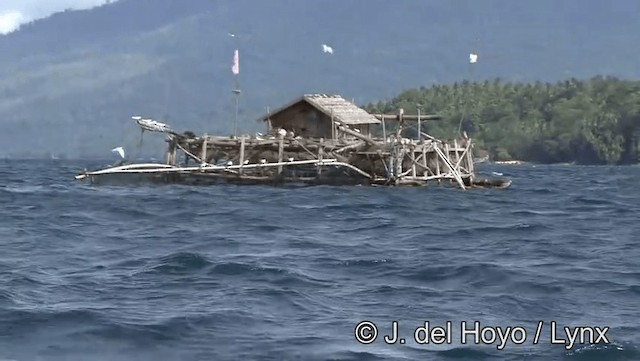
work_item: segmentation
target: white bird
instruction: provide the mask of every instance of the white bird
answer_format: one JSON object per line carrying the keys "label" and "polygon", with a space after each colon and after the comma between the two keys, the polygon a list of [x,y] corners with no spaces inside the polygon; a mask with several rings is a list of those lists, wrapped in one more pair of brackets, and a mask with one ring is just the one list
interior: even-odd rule
{"label": "white bird", "polygon": [[287,131],[284,129],[280,128],[278,131],[278,134],[283,137],[287,135]]}
{"label": "white bird", "polygon": [[295,160],[293,159],[295,158],[292,157],[288,158],[289,163],[290,162],[293,162]]}
{"label": "white bird", "polygon": [[229,31],[228,35],[231,37],[235,37],[236,35],[234,33],[230,33]]}
{"label": "white bird", "polygon": [[243,164],[245,165],[249,164],[249,160],[248,159],[244,161]]}
{"label": "white bird", "polygon": [[478,55],[474,53],[470,53],[469,56],[469,62],[473,64],[474,63],[476,63],[478,59]]}
{"label": "white bird", "polygon": [[265,164],[266,163],[266,159],[261,159],[260,162],[261,164]]}
{"label": "white bird", "polygon": [[228,161],[226,165],[228,166],[232,166],[233,164],[233,162],[232,161]]}
{"label": "white bird", "polygon": [[324,53],[326,53],[333,54],[333,50],[331,46],[329,46],[326,44],[322,44],[322,48]]}
{"label": "white bird", "polygon": [[124,147],[118,147],[113,149],[112,148],[112,152],[117,152],[124,160],[125,156],[125,152],[123,148]]}

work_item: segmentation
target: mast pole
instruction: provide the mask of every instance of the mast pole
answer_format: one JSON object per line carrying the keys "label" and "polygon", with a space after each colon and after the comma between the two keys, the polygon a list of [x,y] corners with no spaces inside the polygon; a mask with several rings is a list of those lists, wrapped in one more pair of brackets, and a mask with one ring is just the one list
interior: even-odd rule
{"label": "mast pole", "polygon": [[239,85],[238,79],[239,73],[239,51],[237,45],[234,54],[232,70],[234,77],[235,88],[231,91],[235,96],[235,106],[234,129],[234,134],[233,132],[234,137],[237,137],[237,126],[238,116],[239,100],[239,96],[241,92]]}

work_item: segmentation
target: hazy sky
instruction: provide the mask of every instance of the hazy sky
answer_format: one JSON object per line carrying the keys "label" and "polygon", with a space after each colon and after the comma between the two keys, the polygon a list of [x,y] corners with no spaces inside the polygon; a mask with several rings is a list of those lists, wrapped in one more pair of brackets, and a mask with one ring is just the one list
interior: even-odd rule
{"label": "hazy sky", "polygon": [[89,8],[106,3],[106,0],[0,0],[0,34],[5,34],[17,29],[20,24],[48,16],[55,12],[61,11],[69,8],[80,9]]}

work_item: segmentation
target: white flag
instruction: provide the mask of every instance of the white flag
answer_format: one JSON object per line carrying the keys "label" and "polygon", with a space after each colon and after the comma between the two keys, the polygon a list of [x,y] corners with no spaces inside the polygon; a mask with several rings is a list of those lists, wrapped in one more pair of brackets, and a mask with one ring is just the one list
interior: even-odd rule
{"label": "white flag", "polygon": [[478,56],[478,55],[474,53],[470,53],[469,56],[469,62],[472,63],[472,64],[477,62]]}

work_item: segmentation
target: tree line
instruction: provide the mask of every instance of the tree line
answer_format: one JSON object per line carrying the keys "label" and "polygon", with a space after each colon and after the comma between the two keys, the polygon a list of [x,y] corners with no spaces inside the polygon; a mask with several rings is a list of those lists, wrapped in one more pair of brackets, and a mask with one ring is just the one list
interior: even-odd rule
{"label": "tree line", "polygon": [[442,115],[442,119],[422,123],[423,131],[440,138],[449,139],[465,132],[476,141],[476,157],[487,153],[492,160],[519,160],[542,163],[574,162],[580,164],[625,164],[638,163],[640,130],[640,81],[623,80],[613,77],[598,76],[587,80],[571,79],[554,83],[513,83],[500,80],[477,82],[466,81],[449,85],[437,85],[408,90],[390,100],[366,105],[365,110],[378,113],[395,113],[400,107],[407,113],[415,114],[420,109],[422,113]]}

